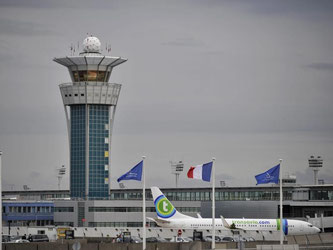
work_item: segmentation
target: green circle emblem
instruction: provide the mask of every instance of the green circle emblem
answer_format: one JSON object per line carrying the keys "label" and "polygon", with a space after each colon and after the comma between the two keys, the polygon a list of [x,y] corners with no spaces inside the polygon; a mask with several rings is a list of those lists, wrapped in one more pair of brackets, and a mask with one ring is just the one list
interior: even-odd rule
{"label": "green circle emblem", "polygon": [[163,218],[168,218],[172,216],[175,212],[175,209],[173,205],[168,201],[166,197],[162,197],[157,201],[156,205],[156,209],[159,216]]}

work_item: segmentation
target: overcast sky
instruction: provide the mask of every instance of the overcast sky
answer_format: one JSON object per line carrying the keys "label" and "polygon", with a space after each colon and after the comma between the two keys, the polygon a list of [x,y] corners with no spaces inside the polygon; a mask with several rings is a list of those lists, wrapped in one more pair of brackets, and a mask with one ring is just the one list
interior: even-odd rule
{"label": "overcast sky", "polygon": [[[175,181],[170,169],[169,161],[184,160],[186,172],[190,166],[207,162],[216,157],[216,181],[225,180],[228,186],[256,185],[254,176],[277,164],[279,159],[283,159],[283,173],[296,174],[299,184],[313,184],[313,172],[309,169],[307,160],[310,155],[321,155],[324,159],[324,166],[318,177],[328,183],[333,182],[333,1],[308,0],[280,1],[265,0],[241,1],[195,1],[148,1],[106,0],[102,1],[32,0],[0,0],[0,148],[3,152],[2,177],[4,190],[21,190],[24,183],[33,189],[57,189],[56,169],[62,165],[69,166],[68,142],[64,112],[58,84],[71,81],[66,68],[52,61],[53,57],[70,56],[70,43],[81,43],[88,33],[99,38],[104,49],[106,42],[112,46],[112,55],[128,58],[127,62],[114,69],[110,81],[123,84],[118,104],[112,139],[112,188],[119,188],[116,179],[140,161],[142,155],[146,155],[147,186],[156,185],[163,187],[174,187]],[[211,184],[187,179],[185,171],[180,177],[180,187],[207,186]],[[141,182],[129,181],[124,184],[129,188],[140,187]],[[69,189],[68,173],[62,182],[62,189]]]}

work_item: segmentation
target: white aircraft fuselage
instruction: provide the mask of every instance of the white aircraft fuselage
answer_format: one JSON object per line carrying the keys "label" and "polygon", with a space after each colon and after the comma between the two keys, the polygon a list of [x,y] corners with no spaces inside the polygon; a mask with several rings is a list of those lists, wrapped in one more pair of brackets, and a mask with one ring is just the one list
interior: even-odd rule
{"label": "white aircraft fuselage", "polygon": [[[231,218],[224,219],[221,215],[221,218],[215,219],[215,230],[227,230],[238,229],[246,231],[281,231],[281,226],[285,235],[294,235],[315,234],[320,232],[320,229],[307,222],[299,220],[283,219],[281,224],[279,219],[245,219],[247,218],[239,219],[229,219]],[[175,207],[171,203],[160,190],[158,187],[151,187],[155,207],[157,215],[157,218],[147,218],[156,222],[158,226],[167,228],[182,229],[203,229],[207,230],[212,229],[213,222],[212,218],[196,218],[185,215],[177,211]]]}
{"label": "white aircraft fuselage", "polygon": [[[280,231],[280,219],[246,219],[226,218],[225,221],[230,225],[234,225],[238,229],[246,231]],[[190,218],[174,219],[169,219],[164,221],[157,219],[155,221],[160,227],[169,228],[184,229],[211,230],[213,221],[212,218],[198,218],[188,217]],[[321,231],[310,223],[298,220],[283,219],[283,230],[285,235],[296,235],[313,234],[318,233]],[[221,219],[215,218],[215,230],[229,230],[231,229],[226,227]]]}

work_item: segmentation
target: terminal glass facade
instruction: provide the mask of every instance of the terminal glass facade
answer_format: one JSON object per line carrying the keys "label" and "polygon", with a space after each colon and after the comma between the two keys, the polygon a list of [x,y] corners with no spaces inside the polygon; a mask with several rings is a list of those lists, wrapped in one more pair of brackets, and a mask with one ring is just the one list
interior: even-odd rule
{"label": "terminal glass facade", "polygon": [[[71,198],[108,198],[109,166],[109,106],[105,105],[73,105],[71,108],[71,186]],[[89,189],[88,187],[89,197],[86,197],[86,154],[89,154]],[[86,143],[89,143],[88,152],[86,152]],[[86,115],[86,106],[88,112]],[[85,131],[87,127],[89,131]],[[86,140],[88,135],[88,140]]]}
{"label": "terminal glass facade", "polygon": [[[279,191],[270,191],[215,191],[215,201],[231,201],[254,200],[279,200],[280,198]],[[192,191],[180,191],[177,190],[173,191],[166,191],[165,194],[170,201],[210,201],[212,196],[212,192],[208,190]],[[112,192],[110,198],[114,200],[120,200],[124,199],[129,200],[142,200],[142,192],[126,192],[128,193],[120,192]],[[292,189],[287,191],[283,191],[283,200],[292,200]],[[150,190],[146,190],[146,198],[151,200],[152,196]]]}
{"label": "terminal glass facade", "polygon": [[52,201],[52,203],[44,202],[7,202],[9,203],[4,202],[2,209],[2,217],[4,225],[11,226],[41,226],[52,225],[54,217],[53,215],[53,211],[54,205]]}
{"label": "terminal glass facade", "polygon": [[85,198],[85,191],[86,181],[85,177],[86,167],[86,105],[73,105],[70,110],[71,118],[71,148],[70,152],[71,154],[70,159],[71,163],[70,176],[70,185],[71,197],[76,198]]}
{"label": "terminal glass facade", "polygon": [[105,105],[89,105],[89,197],[98,198],[108,198],[109,167],[109,106]]}

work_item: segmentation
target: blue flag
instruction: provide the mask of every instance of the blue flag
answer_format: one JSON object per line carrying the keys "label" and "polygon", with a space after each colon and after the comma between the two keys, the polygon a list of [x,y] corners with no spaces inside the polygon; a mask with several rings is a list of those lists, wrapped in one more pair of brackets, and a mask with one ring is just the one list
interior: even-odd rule
{"label": "blue flag", "polygon": [[275,183],[278,184],[279,182],[280,164],[278,164],[278,165],[272,168],[261,174],[256,175],[255,177],[257,181],[257,184],[255,185],[262,184],[271,183]]}
{"label": "blue flag", "polygon": [[117,179],[117,182],[119,182],[123,180],[134,180],[141,181],[142,176],[143,162],[144,161],[141,161],[134,167],[129,171]]}

